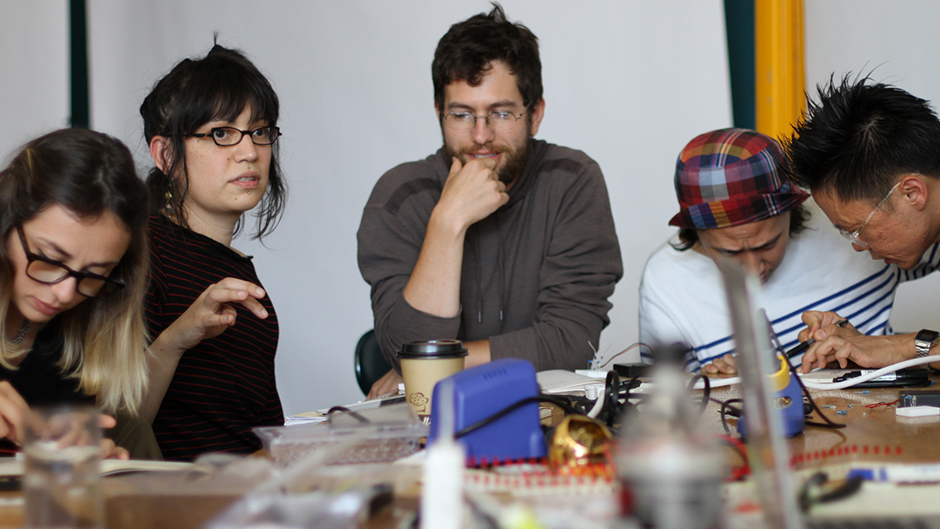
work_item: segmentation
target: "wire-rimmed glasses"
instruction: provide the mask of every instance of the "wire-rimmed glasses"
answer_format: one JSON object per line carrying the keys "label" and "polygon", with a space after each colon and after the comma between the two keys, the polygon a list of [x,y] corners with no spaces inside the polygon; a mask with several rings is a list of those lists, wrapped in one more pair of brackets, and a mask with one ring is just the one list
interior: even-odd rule
{"label": "wire-rimmed glasses", "polygon": [[901,182],[897,182],[873,209],[860,226],[860,227],[855,230],[850,232],[843,228],[838,228],[839,233],[852,244],[866,249],[870,248],[869,244],[860,238],[861,231],[865,228],[876,211],[880,209],[887,201],[895,189],[899,186]]}
{"label": "wire-rimmed glasses", "polygon": [[511,129],[516,123],[520,119],[524,116],[528,108],[517,114],[505,111],[494,111],[484,115],[478,116],[468,111],[451,112],[442,115],[442,119],[445,127],[455,131],[468,131],[473,129],[476,125],[478,119],[484,119],[488,127],[495,132],[501,132]]}

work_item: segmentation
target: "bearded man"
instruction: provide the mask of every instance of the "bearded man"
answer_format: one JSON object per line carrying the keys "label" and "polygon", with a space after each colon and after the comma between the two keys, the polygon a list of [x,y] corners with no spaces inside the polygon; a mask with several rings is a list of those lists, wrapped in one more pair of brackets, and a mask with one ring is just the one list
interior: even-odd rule
{"label": "bearded man", "polygon": [[[509,22],[498,4],[492,11],[453,25],[439,43],[432,64],[435,105],[445,145],[433,156],[393,168],[380,178],[364,210],[358,234],[358,261],[363,278],[370,284],[376,336],[385,357],[398,369],[396,354],[404,342],[434,339],[462,339],[468,349],[467,368],[501,358],[519,358],[531,361],[537,370],[587,368],[602,329],[608,324],[609,298],[624,271],[604,178],[597,163],[582,152],[534,139],[545,113],[537,38],[524,25]],[[374,385],[370,397],[393,389],[401,378],[393,371]]]}

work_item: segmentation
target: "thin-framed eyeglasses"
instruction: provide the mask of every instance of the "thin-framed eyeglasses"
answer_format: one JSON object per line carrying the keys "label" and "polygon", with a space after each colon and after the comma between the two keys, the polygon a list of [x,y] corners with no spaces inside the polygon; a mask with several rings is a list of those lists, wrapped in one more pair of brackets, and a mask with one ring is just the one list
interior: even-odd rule
{"label": "thin-framed eyeglasses", "polygon": [[45,284],[56,284],[70,277],[76,277],[76,289],[78,293],[86,297],[103,297],[122,289],[126,286],[122,281],[89,272],[82,272],[73,270],[61,262],[33,253],[29,249],[22,226],[16,227],[27,260],[26,275],[35,281]]}
{"label": "thin-framed eyeglasses", "polygon": [[852,244],[866,249],[870,247],[869,244],[860,238],[860,234],[867,225],[874,214],[885,204],[892,194],[895,189],[899,186],[901,182],[897,182],[873,209],[860,226],[860,227],[852,232],[850,232],[843,228],[839,228],[839,233],[848,240]]}
{"label": "thin-framed eyeglasses", "polygon": [[234,127],[214,127],[207,133],[194,133],[189,136],[200,138],[210,137],[218,146],[233,146],[240,143],[245,135],[248,135],[254,145],[273,145],[282,134],[278,127],[270,126],[266,126],[250,130],[241,130]]}
{"label": "thin-framed eyeglasses", "polygon": [[529,111],[528,107],[518,114],[505,111],[493,111],[486,115],[477,116],[471,112],[465,111],[452,112],[442,115],[443,124],[448,128],[455,131],[468,131],[473,129],[476,125],[478,119],[484,119],[488,127],[495,132],[505,131],[511,129],[516,123],[520,119]]}

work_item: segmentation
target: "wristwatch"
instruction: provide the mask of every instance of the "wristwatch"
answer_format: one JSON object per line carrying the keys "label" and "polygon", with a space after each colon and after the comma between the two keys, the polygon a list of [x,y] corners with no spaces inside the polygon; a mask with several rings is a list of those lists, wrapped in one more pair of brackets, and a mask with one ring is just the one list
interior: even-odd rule
{"label": "wristwatch", "polygon": [[915,343],[916,357],[920,358],[928,356],[932,347],[940,341],[940,334],[939,332],[927,329],[922,329],[915,335]]}

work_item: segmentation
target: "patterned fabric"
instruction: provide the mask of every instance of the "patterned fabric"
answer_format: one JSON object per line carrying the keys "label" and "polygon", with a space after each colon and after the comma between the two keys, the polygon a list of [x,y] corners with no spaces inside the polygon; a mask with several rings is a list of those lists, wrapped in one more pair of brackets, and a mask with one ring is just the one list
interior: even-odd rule
{"label": "patterned fabric", "polygon": [[[269,297],[265,296],[260,301],[270,316],[262,321],[240,304],[232,304],[237,313],[236,324],[216,337],[204,340],[182,356],[153,424],[153,429],[166,460],[191,460],[205,452],[251,453],[261,448],[260,440],[251,432],[252,427],[283,425],[283,413],[276,386],[274,364],[279,332],[277,317]],[[150,284],[145,307],[148,330],[153,339],[176,320],[208,286],[227,277],[235,277],[261,285],[250,258],[200,234],[174,226],[163,215],[150,216],[149,237],[151,255]]]}
{"label": "patterned fabric", "polygon": [[785,158],[781,148],[774,139],[754,131],[734,128],[709,132],[694,138],[681,152],[676,164],[675,185],[681,211],[670,220],[669,224],[683,228],[701,229],[720,228],[755,222],[780,214],[797,206],[808,198],[807,194],[798,188],[789,180],[786,169],[780,165]]}
{"label": "patterned fabric", "polygon": [[[898,283],[917,279],[940,269],[940,244],[935,244],[926,252],[917,266],[908,271],[858,253],[830,226],[826,217],[810,200],[806,206],[811,215],[806,229],[788,242],[785,259],[763,287],[758,298],[783,349],[790,349],[798,343],[798,335],[805,327],[800,317],[807,310],[837,312],[862,333],[868,335],[893,334],[890,318]],[[735,350],[722,277],[711,258],[695,251],[678,251],[668,242],[654,252],[645,266],[639,290],[639,337],[641,342],[652,345],[682,342],[692,348],[686,359],[686,370],[697,371],[702,366]],[[654,360],[647,351],[641,351],[641,357],[646,363]],[[669,242],[679,243],[675,235]]]}

